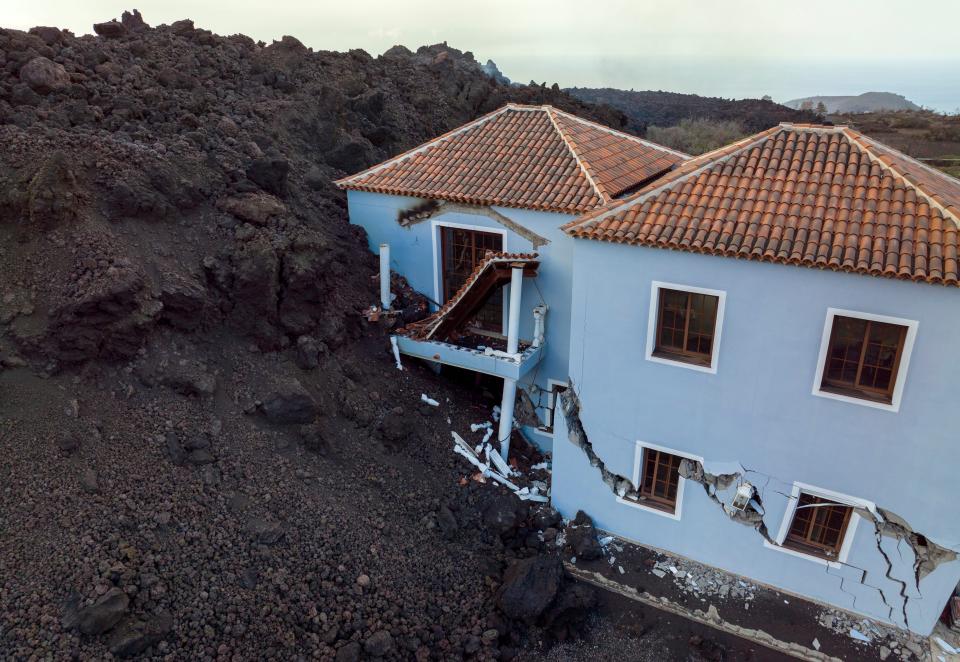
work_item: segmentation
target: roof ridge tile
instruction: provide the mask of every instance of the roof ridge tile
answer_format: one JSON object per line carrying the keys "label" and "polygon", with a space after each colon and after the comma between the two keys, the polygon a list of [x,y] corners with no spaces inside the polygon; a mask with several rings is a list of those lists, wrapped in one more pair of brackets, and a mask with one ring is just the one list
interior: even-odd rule
{"label": "roof ridge tile", "polygon": [[898,167],[898,159],[902,159],[911,165],[921,168],[926,172],[944,180],[945,184],[957,186],[960,192],[960,183],[945,173],[934,169],[904,153],[897,153],[897,159],[888,154],[876,154],[873,149],[886,149],[875,140],[849,127],[844,127],[844,133],[850,141],[869,157],[880,163],[895,176],[907,182],[910,186],[918,191],[943,213],[949,217],[959,229],[960,227],[960,207],[942,199],[942,195],[935,191],[928,191],[923,182],[917,181],[911,176],[909,171],[902,170]]}
{"label": "roof ridge tile", "polygon": [[587,179],[594,188],[601,199],[605,202],[611,201],[612,197],[600,184],[594,176],[588,163],[581,159],[574,140],[565,133],[563,129],[556,120],[554,114],[557,110],[551,106],[546,106],[546,113],[555,129],[563,142],[584,173]]}

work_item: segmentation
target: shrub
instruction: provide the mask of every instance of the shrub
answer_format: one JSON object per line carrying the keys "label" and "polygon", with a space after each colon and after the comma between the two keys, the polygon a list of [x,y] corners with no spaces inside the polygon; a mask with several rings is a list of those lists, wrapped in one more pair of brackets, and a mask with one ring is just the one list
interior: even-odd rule
{"label": "shrub", "polygon": [[667,127],[651,126],[647,128],[646,136],[649,140],[671,148],[679,150],[692,155],[698,155],[718,148],[745,137],[749,133],[743,125],[735,121],[720,121],[704,119],[683,119],[677,125]]}

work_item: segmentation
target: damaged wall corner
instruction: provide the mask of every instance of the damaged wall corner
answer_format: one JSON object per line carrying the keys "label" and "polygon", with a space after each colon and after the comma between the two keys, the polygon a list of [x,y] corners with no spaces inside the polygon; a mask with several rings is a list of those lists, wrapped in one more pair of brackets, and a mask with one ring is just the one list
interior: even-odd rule
{"label": "damaged wall corner", "polygon": [[[825,573],[835,590],[846,597],[846,608],[912,629],[913,616],[922,616],[934,605],[920,606],[922,580],[942,564],[958,560],[957,551],[932,541],[912,528],[904,518],[882,508],[868,509],[854,505],[854,512],[873,527],[874,531],[861,527],[856,533],[856,557],[828,562],[818,571],[816,565],[798,560],[797,570],[809,570],[814,576]],[[780,547],[775,537],[794,494],[785,487],[791,484],[753,469],[746,469],[741,462],[682,459],[678,470],[683,479],[700,484],[706,495],[729,520],[753,529],[766,545]],[[606,488],[615,497],[635,497],[639,488],[627,478],[610,469],[584,427],[579,396],[571,381],[571,387],[559,395],[557,412],[561,413],[567,440],[597,472]],[[564,498],[564,463],[555,458],[565,452],[555,446],[554,500]],[[751,563],[728,567],[722,562],[714,561],[718,568],[764,581],[763,575],[755,576],[750,573]],[[572,500],[587,512],[602,512],[601,504]],[[823,593],[803,589],[803,585],[793,588],[799,594],[823,601]],[[793,563],[773,558],[773,566],[793,568]],[[696,551],[671,550],[709,563],[708,559],[698,558]],[[763,546],[757,546],[757,555],[767,554]],[[648,529],[650,522],[644,519],[639,528]],[[765,505],[764,495],[774,503],[771,507]],[[841,606],[845,602],[838,597],[833,603]],[[637,514],[626,515],[635,520]]]}
{"label": "damaged wall corner", "polygon": [[753,485],[744,480],[745,469],[738,463],[725,463],[717,474],[706,471],[702,463],[687,459],[680,462],[679,473],[683,478],[701,484],[708,497],[720,506],[725,514],[733,521],[755,528],[765,541],[776,544],[770,536],[763,518],[765,513],[760,497]]}
{"label": "damaged wall corner", "polygon": [[559,410],[565,419],[569,441],[583,451],[589,461],[590,465],[598,470],[602,480],[616,496],[623,498],[637,498],[637,488],[630,479],[608,470],[604,462],[594,451],[581,422],[579,415],[580,404],[572,380],[568,380],[569,386],[566,390],[559,393]]}

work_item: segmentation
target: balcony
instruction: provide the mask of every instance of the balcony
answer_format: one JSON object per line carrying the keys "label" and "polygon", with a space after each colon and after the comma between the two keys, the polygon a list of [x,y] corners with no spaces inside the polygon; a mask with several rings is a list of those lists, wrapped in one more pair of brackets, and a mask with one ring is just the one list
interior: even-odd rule
{"label": "balcony", "polygon": [[406,335],[396,335],[396,339],[400,353],[422,359],[486,374],[501,378],[519,380],[541,361],[544,353],[545,344],[537,346],[530,345],[513,355],[487,348],[481,349],[433,340],[420,340]]}

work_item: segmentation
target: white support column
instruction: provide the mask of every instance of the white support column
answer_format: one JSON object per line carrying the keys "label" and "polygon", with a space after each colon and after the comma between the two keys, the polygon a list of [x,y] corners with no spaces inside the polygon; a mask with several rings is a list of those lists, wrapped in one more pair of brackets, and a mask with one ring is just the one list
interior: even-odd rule
{"label": "white support column", "polygon": [[508,324],[507,347],[506,351],[510,354],[517,354],[519,346],[519,328],[523,272],[523,268],[514,266],[512,270],[511,277],[509,311]]}
{"label": "white support column", "polygon": [[379,247],[380,256],[380,297],[382,309],[385,311],[390,310],[391,304],[390,271],[390,245],[386,243],[381,243]]}
{"label": "white support column", "polygon": [[517,387],[515,379],[509,378],[504,378],[503,393],[501,405],[501,410],[498,433],[498,438],[500,442],[500,454],[504,461],[508,461],[511,435],[512,435],[516,392]]}
{"label": "white support column", "polygon": [[[523,267],[513,267],[511,277],[507,345],[507,354],[516,355],[519,349],[519,328],[522,288]],[[503,393],[501,405],[501,417],[499,422],[498,437],[500,444],[500,454],[504,461],[508,461],[510,440],[512,434],[516,393],[516,380],[509,378],[504,378]]]}

